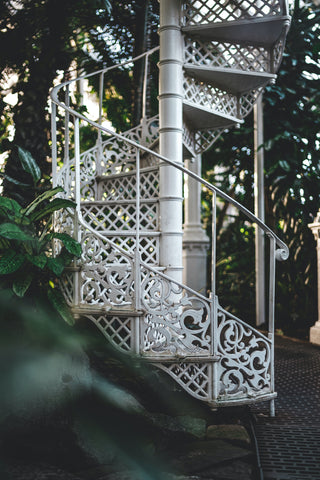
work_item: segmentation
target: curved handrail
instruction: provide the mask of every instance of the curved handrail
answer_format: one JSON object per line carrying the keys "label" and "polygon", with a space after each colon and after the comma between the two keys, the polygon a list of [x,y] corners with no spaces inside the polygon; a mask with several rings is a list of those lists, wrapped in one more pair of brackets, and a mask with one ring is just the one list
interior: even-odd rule
{"label": "curved handrail", "polygon": [[117,133],[110,129],[99,124],[73,109],[58,99],[58,92],[64,87],[80,80],[89,78],[95,75],[104,74],[114,69],[134,62],[144,57],[148,56],[160,48],[156,47],[134,58],[113,66],[88,74],[80,76],[75,79],[64,82],[56,86],[51,90],[50,95],[52,102],[66,111],[74,117],[87,122],[91,125],[99,130],[120,140],[157,158],[161,161],[179,170],[204,186],[209,190],[233,205],[254,223],[262,229],[266,235],[273,238],[279,248],[276,254],[276,260],[286,260],[289,256],[289,250],[287,245],[263,222],[249,210],[217,187],[208,182],[193,172],[189,170],[180,164],[158,153],[153,151],[122,135]]}

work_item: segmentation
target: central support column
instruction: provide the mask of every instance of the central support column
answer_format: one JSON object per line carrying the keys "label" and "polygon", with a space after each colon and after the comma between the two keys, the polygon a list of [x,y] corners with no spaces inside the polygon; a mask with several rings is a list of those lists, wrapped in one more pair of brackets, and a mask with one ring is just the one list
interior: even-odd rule
{"label": "central support column", "polygon": [[[187,175],[185,181],[185,212],[183,242],[183,263],[184,267],[183,274],[183,283],[204,295],[207,293],[207,253],[209,246],[209,239],[204,230],[201,223],[201,184]],[[193,160],[187,160],[187,168],[199,176],[201,176],[201,155],[197,155]]]}
{"label": "central support column", "polygon": [[[159,30],[160,40],[159,83],[159,109],[160,119],[159,138],[160,154],[181,165],[182,161],[182,138],[183,124],[182,120],[183,84],[182,66],[183,62],[183,39],[180,26],[181,0],[160,0],[160,26]],[[160,228],[161,232],[160,245],[160,265],[166,267],[165,273],[177,281],[182,282],[182,172],[162,162],[160,166]]]}

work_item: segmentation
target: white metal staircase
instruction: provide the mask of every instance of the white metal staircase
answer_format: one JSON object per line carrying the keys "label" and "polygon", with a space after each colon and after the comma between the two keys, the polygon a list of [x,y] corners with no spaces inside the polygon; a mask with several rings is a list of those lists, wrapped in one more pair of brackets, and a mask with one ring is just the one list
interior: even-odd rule
{"label": "white metal staircase", "polygon": [[[89,318],[118,349],[144,357],[168,373],[193,396],[215,406],[271,400],[275,397],[273,362],[275,263],[288,257],[288,248],[272,231],[251,213],[218,189],[183,167],[182,158],[165,155],[171,135],[181,135],[181,145],[174,140],[174,148],[188,158],[206,150],[225,129],[242,122],[265,85],[274,80],[280,63],[290,18],[283,0],[219,1],[193,0],[181,3],[177,0],[160,0],[160,115],[152,118],[143,117],[141,124],[119,135],[102,126],[102,102],[108,69],[67,82],[54,88],[52,94],[53,182],[64,187],[66,196],[77,201],[76,213],[66,212],[56,217],[55,226],[58,230],[71,232],[81,243],[83,251],[81,260],[68,269],[61,284],[66,298],[75,314]],[[217,196],[229,201],[264,231],[270,242],[269,266],[269,332],[266,336],[221,308],[215,289],[215,210]],[[182,226],[182,201],[178,186],[176,195],[172,195],[172,171],[178,180],[188,175],[211,191],[213,199],[212,290],[208,298],[182,284],[170,261],[164,262],[168,250],[179,249]],[[100,113],[98,122],[90,120],[70,105],[76,83],[97,74],[100,79]],[[84,122],[99,130],[96,147],[82,152],[79,131]],[[57,133],[64,137],[64,158],[57,158]],[[62,116],[64,123],[62,131],[57,132],[57,123]],[[170,68],[176,68],[178,78],[171,79]],[[147,80],[148,57],[152,51],[144,54]],[[169,56],[177,49],[178,60]],[[176,38],[180,39],[178,47],[174,45]]]}

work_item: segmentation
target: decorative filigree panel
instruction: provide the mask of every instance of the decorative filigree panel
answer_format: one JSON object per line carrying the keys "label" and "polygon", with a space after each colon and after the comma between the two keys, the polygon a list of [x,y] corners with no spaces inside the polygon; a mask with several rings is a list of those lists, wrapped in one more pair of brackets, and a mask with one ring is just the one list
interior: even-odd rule
{"label": "decorative filigree panel", "polygon": [[210,401],[210,385],[211,381],[210,374],[210,365],[207,363],[175,363],[171,364],[155,364],[167,373],[190,394],[194,397],[204,401]]}
{"label": "decorative filigree panel", "polygon": [[96,166],[98,158],[98,149],[95,147],[80,155],[80,182],[81,186],[80,190],[82,199],[95,200],[96,198],[96,187],[95,182],[96,170]]}
{"label": "decorative filigree panel", "polygon": [[271,341],[267,338],[251,327],[219,307],[218,314],[218,352],[222,357],[219,367],[220,396],[225,397],[253,397],[259,394],[271,392]]}
{"label": "decorative filigree panel", "polygon": [[102,315],[86,315],[87,318],[94,322],[96,326],[100,329],[107,339],[117,348],[121,350],[126,352],[131,351],[132,337],[132,330],[134,322],[134,317],[125,317]]}
{"label": "decorative filigree panel", "polygon": [[270,61],[270,56],[268,51],[264,47],[242,46],[234,44],[215,42],[203,42],[198,39],[185,38],[185,64],[207,66],[221,68],[230,68],[244,71],[267,72],[271,72]]}
{"label": "decorative filigree panel", "polygon": [[222,114],[237,117],[237,98],[236,96],[196,80],[190,77],[185,77],[184,82],[184,98],[188,101],[206,108],[213,111],[216,111]]}
{"label": "decorative filigree panel", "polygon": [[81,259],[82,263],[81,276],[82,281],[80,290],[81,296],[81,303],[90,305],[117,306],[133,306],[133,262],[130,257],[118,250],[116,246],[98,237],[88,233],[83,237],[81,242],[83,251]]}
{"label": "decorative filigree panel", "polygon": [[118,174],[128,172],[135,169],[137,151],[136,147],[132,146],[124,140],[119,139],[114,137],[102,144],[101,152],[99,160],[99,172],[105,175],[112,174]]}
{"label": "decorative filigree panel", "polygon": [[61,186],[64,190],[66,198],[75,198],[75,178],[74,161],[70,161],[63,165],[63,166],[59,171],[58,169],[57,178],[57,185]]}
{"label": "decorative filigree panel", "polygon": [[231,21],[239,19],[248,19],[254,17],[259,17],[279,15],[283,14],[282,2],[278,0],[264,0],[260,1],[254,0],[245,0],[240,2],[236,2],[231,0],[217,0],[213,2],[208,2],[208,0],[194,0],[191,2],[185,2],[184,13],[184,24],[189,25],[208,24],[206,23]]}
{"label": "decorative filigree panel", "polygon": [[150,147],[154,141],[158,138],[159,122],[159,117],[158,115],[147,119],[143,119],[142,123],[135,127],[121,134],[127,138],[145,146]]}
{"label": "decorative filigree panel", "polygon": [[143,278],[142,283],[142,307],[146,311],[143,329],[143,351],[159,355],[177,356],[198,355],[209,353],[210,348],[210,307],[206,301],[191,294],[184,288],[159,273],[147,270],[143,266],[142,271]]}
{"label": "decorative filigree panel", "polygon": [[[146,263],[156,266],[159,265],[159,236],[157,235],[153,236],[152,236],[151,232],[149,236],[140,235],[140,246],[139,251],[141,256],[141,260]],[[116,245],[122,249],[133,255],[135,250],[136,240],[135,235],[122,235],[112,236],[108,235],[108,239]]]}

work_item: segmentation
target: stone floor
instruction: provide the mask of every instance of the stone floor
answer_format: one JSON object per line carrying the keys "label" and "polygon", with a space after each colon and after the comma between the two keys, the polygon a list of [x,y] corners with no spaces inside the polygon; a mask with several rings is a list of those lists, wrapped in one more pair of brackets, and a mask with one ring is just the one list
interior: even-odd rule
{"label": "stone floor", "polygon": [[276,388],[278,395],[276,402],[276,418],[269,418],[267,405],[257,405],[251,409],[255,416],[256,422],[255,428],[259,449],[264,480],[320,480],[320,347],[305,342],[277,336],[275,344],[275,368]]}

